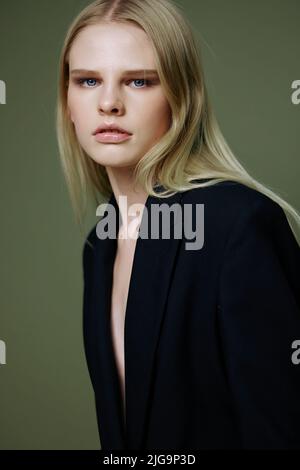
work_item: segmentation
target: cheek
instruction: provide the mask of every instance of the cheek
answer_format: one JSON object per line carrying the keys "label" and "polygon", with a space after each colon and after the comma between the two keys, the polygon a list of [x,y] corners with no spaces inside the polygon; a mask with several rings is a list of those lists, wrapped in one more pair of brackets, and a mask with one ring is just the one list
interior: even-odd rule
{"label": "cheek", "polygon": [[74,125],[74,119],[73,114],[70,108],[68,106],[68,115],[70,119],[73,123]]}
{"label": "cheek", "polygon": [[71,103],[69,99],[67,102],[67,107],[68,115],[70,119],[74,124],[76,122],[74,122],[75,120],[74,115],[74,111],[72,103]]}
{"label": "cheek", "polygon": [[164,100],[164,101],[160,103],[156,111],[156,118],[159,114],[161,117],[160,121],[156,119],[157,125],[161,131],[165,131],[168,130],[171,124],[171,118],[172,116],[171,109],[167,101]]}
{"label": "cheek", "polygon": [[142,122],[147,122],[150,128],[155,129],[167,128],[170,126],[171,118],[171,109],[168,102],[165,97],[160,95],[155,96],[141,107],[143,119]]}
{"label": "cheek", "polygon": [[83,114],[82,112],[82,105],[79,101],[75,94],[70,89],[67,96],[68,113],[70,118],[74,124],[78,123],[79,117]]}

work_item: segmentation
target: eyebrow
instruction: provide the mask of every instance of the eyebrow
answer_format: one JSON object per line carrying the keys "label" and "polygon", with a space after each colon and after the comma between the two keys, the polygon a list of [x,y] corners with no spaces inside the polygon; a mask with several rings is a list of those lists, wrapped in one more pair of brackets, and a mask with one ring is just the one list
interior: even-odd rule
{"label": "eyebrow", "polygon": [[[153,69],[141,69],[137,70],[128,70],[123,72],[124,75],[138,75],[142,74],[149,75],[158,75],[157,70]],[[80,74],[84,74],[97,75],[98,73],[99,72],[95,70],[79,69],[74,69],[69,73],[72,75]]]}

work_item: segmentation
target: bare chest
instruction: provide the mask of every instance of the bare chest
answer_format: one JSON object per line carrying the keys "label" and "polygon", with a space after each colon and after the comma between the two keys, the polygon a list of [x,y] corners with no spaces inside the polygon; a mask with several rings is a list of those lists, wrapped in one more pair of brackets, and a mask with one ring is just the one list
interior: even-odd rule
{"label": "bare chest", "polygon": [[125,408],[125,368],[124,345],[124,336],[125,316],[128,294],[134,256],[136,240],[127,240],[126,243],[118,248],[114,264],[112,290],[111,305],[111,328],[112,340],[115,357],[122,395],[123,403]]}

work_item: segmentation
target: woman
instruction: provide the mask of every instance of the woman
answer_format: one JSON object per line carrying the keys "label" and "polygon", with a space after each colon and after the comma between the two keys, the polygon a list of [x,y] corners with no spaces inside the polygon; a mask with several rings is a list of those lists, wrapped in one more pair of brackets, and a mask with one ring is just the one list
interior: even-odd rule
{"label": "woman", "polygon": [[[84,287],[83,321],[85,353],[93,387],[102,449],[136,449],[279,448],[300,448],[300,370],[291,359],[294,341],[300,338],[300,249],[285,214],[300,222],[299,214],[287,202],[250,176],[230,151],[219,129],[208,100],[200,58],[190,27],[178,8],[167,0],[97,0],[81,12],[70,27],[61,53],[57,129],[62,163],[76,215],[80,224],[90,194],[108,200],[107,211],[99,213],[102,217],[87,237],[83,251]],[[164,211],[162,228],[156,216],[153,208]],[[150,226],[158,230],[158,236],[151,236]],[[190,234],[197,238],[189,244]]]}

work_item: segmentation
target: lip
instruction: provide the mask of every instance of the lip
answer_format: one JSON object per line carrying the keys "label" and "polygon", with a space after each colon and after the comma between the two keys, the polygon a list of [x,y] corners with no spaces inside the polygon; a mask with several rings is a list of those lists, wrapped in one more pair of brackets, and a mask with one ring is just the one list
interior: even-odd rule
{"label": "lip", "polygon": [[95,134],[95,139],[97,142],[104,143],[118,143],[126,141],[131,138],[131,135],[126,133],[120,133],[109,131],[105,132],[100,132]]}
{"label": "lip", "polygon": [[104,123],[104,124],[98,127],[93,133],[93,135],[96,135],[105,131],[111,132],[115,131],[119,131],[120,132],[128,135],[132,135],[128,130],[124,129],[117,125],[113,123],[109,124]]}

